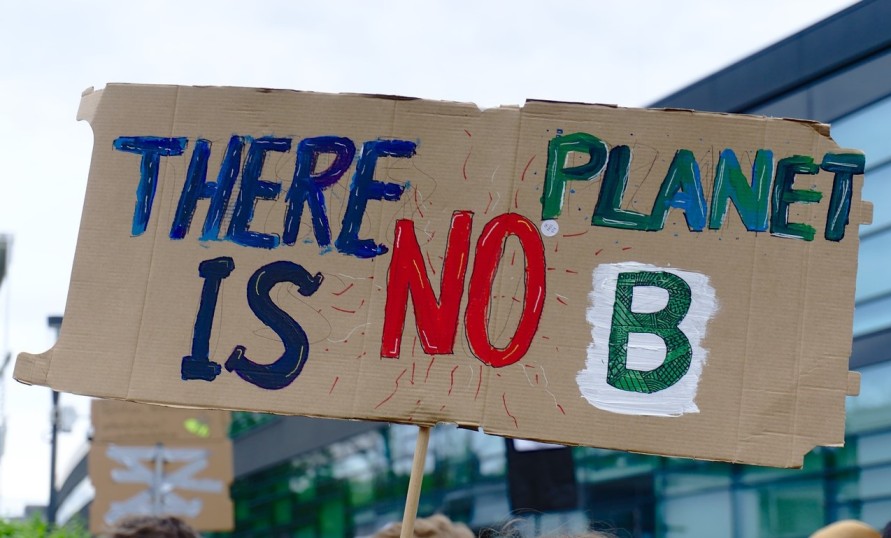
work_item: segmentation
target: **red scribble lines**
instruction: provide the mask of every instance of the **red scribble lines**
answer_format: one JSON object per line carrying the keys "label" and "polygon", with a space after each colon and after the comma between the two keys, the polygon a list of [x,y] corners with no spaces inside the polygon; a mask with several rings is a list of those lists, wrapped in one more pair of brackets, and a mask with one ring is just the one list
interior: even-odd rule
{"label": "red scribble lines", "polygon": [[332,309],[345,313],[354,314],[360,309],[363,307],[365,301],[366,300],[362,299],[359,305],[355,310],[351,310],[342,308],[332,305],[330,305]]}
{"label": "red scribble lines", "polygon": [[566,415],[566,413],[564,409],[561,404],[556,404],[556,406],[560,412],[564,415]]}
{"label": "red scribble lines", "polygon": [[519,303],[523,302],[521,301],[516,297],[512,296],[511,298],[514,302]]}
{"label": "red scribble lines", "polygon": [[468,130],[464,129],[464,131],[467,135],[468,137],[472,137],[472,135]]}
{"label": "red scribble lines", "polygon": [[539,375],[537,372],[535,375],[535,384],[538,385],[539,383]]}
{"label": "red scribble lines", "polygon": [[431,272],[435,277],[436,273],[435,268],[430,258],[429,251],[425,253],[426,257],[431,270]]}
{"label": "red scribble lines", "polygon": [[620,250],[625,251],[629,250],[633,247],[624,247]]}
{"label": "red scribble lines", "polygon": [[395,394],[398,390],[399,386],[399,381],[403,375],[407,372],[407,367],[395,378],[395,387],[393,391],[383,400],[374,407],[374,409],[377,409],[391,399]]}
{"label": "red scribble lines", "polygon": [[603,250],[604,249],[599,249],[595,252],[595,256],[599,255]]}
{"label": "red scribble lines", "polygon": [[489,210],[493,200],[493,197],[491,192],[488,193],[489,196],[489,200],[486,207],[484,211],[484,214],[487,214]]}
{"label": "red scribble lines", "polygon": [[479,372],[479,377],[475,395],[473,400],[476,400],[479,395],[479,394],[481,387],[483,375],[483,368],[481,365]]}
{"label": "red scribble lines", "polygon": [[556,295],[556,300],[559,302],[564,305],[568,305],[569,304],[558,295]]}
{"label": "red scribble lines", "polygon": [[459,367],[459,365],[455,365],[457,366],[454,366],[450,373],[450,384],[449,389],[447,395],[450,396],[452,392],[454,384],[454,375],[456,371]]}
{"label": "red scribble lines", "polygon": [[421,402],[420,398],[419,400],[416,401],[415,408],[413,409],[411,414],[409,415],[408,420],[411,421],[413,420],[414,414],[420,406]]}
{"label": "red scribble lines", "polygon": [[464,180],[467,182],[468,178],[466,170],[467,163],[469,159],[472,154],[472,146],[466,157],[462,166],[462,172]]}
{"label": "red scribble lines", "polygon": [[512,267],[515,263],[516,252],[514,252],[513,251],[511,260],[510,264]]}
{"label": "red scribble lines", "polygon": [[578,271],[573,270],[569,269],[565,269],[565,272],[571,274],[578,274]]}
{"label": "red scribble lines", "polygon": [[418,199],[418,190],[414,188],[414,201],[419,214],[420,214],[421,218],[424,218],[424,215],[419,204]]}
{"label": "red scribble lines", "polygon": [[587,234],[589,230],[585,230],[585,231],[577,233],[567,234],[562,234],[563,239],[564,238],[569,238],[581,236]]}
{"label": "red scribble lines", "polygon": [[534,154],[529,160],[526,165],[521,175],[521,182],[525,180],[525,176],[531,164],[535,158]]}
{"label": "red scribble lines", "polygon": [[414,362],[413,361],[412,366],[410,380],[410,384],[414,385],[414,380],[416,363]]}
{"label": "red scribble lines", "polygon": [[339,380],[339,376],[336,376],[329,390],[328,394],[330,395],[333,391],[337,384]]}
{"label": "red scribble lines", "polygon": [[503,406],[506,413],[513,421],[516,429],[517,428],[518,430],[518,422],[515,416],[511,414],[508,408],[506,401],[506,393],[503,393],[502,396]]}
{"label": "red scribble lines", "polygon": [[412,351],[412,357],[416,356],[415,355],[415,350],[417,342],[417,336],[414,336],[413,338]]}
{"label": "red scribble lines", "polygon": [[517,190],[516,192],[515,190],[514,203],[515,209],[518,209],[518,194],[519,190]]}
{"label": "red scribble lines", "polygon": [[559,242],[555,242],[554,252],[556,253],[558,252],[558,248]]}
{"label": "red scribble lines", "polygon": [[432,356],[430,362],[426,370],[425,378],[424,382],[426,383],[429,377],[429,374],[432,367],[435,361],[436,357]]}
{"label": "red scribble lines", "polygon": [[350,290],[354,285],[354,283],[350,283],[347,287],[342,290],[338,292],[332,292],[332,295],[339,296],[343,295],[346,291]]}

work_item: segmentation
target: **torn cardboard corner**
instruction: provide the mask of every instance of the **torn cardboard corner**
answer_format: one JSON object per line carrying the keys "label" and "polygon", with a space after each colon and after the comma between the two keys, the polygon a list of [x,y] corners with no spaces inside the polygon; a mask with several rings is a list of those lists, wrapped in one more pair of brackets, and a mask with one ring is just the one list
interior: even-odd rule
{"label": "torn cardboard corner", "polygon": [[649,453],[792,467],[814,446],[843,443],[858,238],[856,224],[869,220],[868,204],[862,201],[863,154],[837,147],[823,126],[770,118],[542,102],[482,111],[470,104],[237,88],[112,85],[85,95],[79,115],[93,125],[95,144],[64,325],[51,355],[19,355],[15,378],[69,392],[185,406],[424,424],[450,421],[506,436]]}
{"label": "torn cardboard corner", "polygon": [[225,531],[234,528],[233,504],[229,496],[229,487],[233,480],[232,444],[227,435],[230,414],[218,410],[174,408],[112,400],[93,400],[92,405],[92,424],[94,429],[88,463],[91,481],[97,491],[90,512],[90,530],[94,533],[106,532],[122,519],[136,515],[169,515],[181,518],[193,527],[202,531]]}

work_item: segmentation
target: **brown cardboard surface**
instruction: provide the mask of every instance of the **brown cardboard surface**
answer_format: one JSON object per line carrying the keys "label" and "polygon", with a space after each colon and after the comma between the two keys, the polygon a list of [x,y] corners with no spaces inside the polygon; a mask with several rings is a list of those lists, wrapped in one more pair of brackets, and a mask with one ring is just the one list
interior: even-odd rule
{"label": "brown cardboard surface", "polygon": [[[861,203],[862,173],[838,181],[840,167],[823,163],[827,154],[857,154],[837,147],[823,124],[756,117],[543,102],[481,111],[472,105],[411,99],[238,88],[114,85],[84,95],[80,115],[94,127],[94,152],[64,323],[57,346],[42,355],[19,355],[14,376],[21,381],[94,396],[188,406],[425,424],[452,422],[500,435],[649,453],[792,467],[814,446],[842,444],[858,241],[856,224],[869,220],[868,204]],[[768,228],[745,222],[731,201],[723,218],[710,223],[716,178],[732,164],[724,150],[731,150],[747,185],[758,162],[769,186],[763,196]],[[663,284],[632,284],[631,318],[657,324],[664,336],[638,329],[609,349],[608,342],[629,320],[612,317],[619,275],[663,275]],[[319,176],[339,165],[330,152],[312,157],[304,140],[343,136],[356,147],[341,178],[331,184]],[[665,387],[634,388],[630,376],[670,375],[663,363],[671,337],[673,352],[690,343],[690,365]],[[196,181],[194,215],[182,238],[171,237],[189,177]],[[408,295],[404,328],[384,336],[385,321],[397,312],[398,294],[415,277],[418,284]],[[127,137],[155,137],[182,154],[150,158]],[[205,379],[183,379],[184,358],[206,353]],[[318,233],[308,200],[323,199],[331,240]],[[429,286],[435,294],[417,329],[414,302]],[[289,245],[285,231],[296,207],[303,207],[298,233]],[[387,248],[378,255],[357,255],[356,239]],[[235,266],[225,278],[199,274],[200,263],[206,267]],[[678,318],[666,302],[686,294],[692,298]],[[243,152],[231,145],[229,168],[222,157],[235,135],[243,137]],[[200,139],[210,142],[203,188]],[[625,365],[624,389],[606,366]],[[636,303],[645,291],[663,287],[657,294],[643,308]],[[785,222],[813,227],[812,240],[803,231],[782,228]],[[144,228],[134,225],[154,191]],[[208,214],[215,203],[221,209],[217,233]],[[662,227],[649,216],[655,208],[667,211]],[[304,183],[293,181],[302,150]],[[560,195],[556,179],[574,175]],[[618,224],[638,219],[649,231]],[[228,203],[219,193],[232,177]],[[140,174],[158,174],[154,189]],[[780,167],[789,182],[776,189]],[[444,274],[451,292],[440,294]]]}
{"label": "brown cardboard surface", "polygon": [[228,430],[230,419],[229,412],[211,409],[177,408],[148,405],[119,400],[92,400],[91,405],[91,421],[93,428],[92,440],[97,441],[131,441],[146,440],[151,443],[162,441],[216,440],[228,439]]}
{"label": "brown cardboard surface", "polygon": [[[169,454],[184,453],[203,462],[200,469],[187,475],[190,479],[211,484],[210,491],[204,491],[171,481],[170,477],[196,461],[167,461],[163,463],[162,483],[160,487],[165,489],[165,503],[159,513],[178,516],[199,531],[222,531],[231,530],[234,524],[233,505],[229,495],[229,487],[232,481],[232,445],[230,441],[218,439],[209,441],[183,441],[160,444],[160,450],[166,450]],[[141,468],[148,476],[153,472],[155,464],[152,459],[141,459],[128,465],[122,463],[121,458],[110,457],[114,450],[124,450],[128,456],[137,451],[147,452],[159,449],[159,445],[146,444],[98,442],[93,441],[88,460],[90,478],[96,492],[90,508],[90,530],[94,533],[107,532],[122,514],[133,515],[152,515],[151,484],[146,481],[134,483],[121,479],[119,473],[130,468]],[[122,504],[130,502],[127,508],[119,508]]]}
{"label": "brown cardboard surface", "polygon": [[[152,514],[154,510],[182,518],[197,529],[205,531],[230,530],[233,525],[233,508],[229,493],[229,486],[233,480],[232,445],[228,437],[229,413],[220,410],[175,408],[115,400],[93,400],[91,412],[93,433],[88,462],[90,477],[97,493],[90,509],[90,530],[95,533],[105,532],[123,515]],[[165,492],[160,510],[152,505],[153,479],[161,482],[156,490]],[[128,478],[120,475],[127,472],[139,474]]]}

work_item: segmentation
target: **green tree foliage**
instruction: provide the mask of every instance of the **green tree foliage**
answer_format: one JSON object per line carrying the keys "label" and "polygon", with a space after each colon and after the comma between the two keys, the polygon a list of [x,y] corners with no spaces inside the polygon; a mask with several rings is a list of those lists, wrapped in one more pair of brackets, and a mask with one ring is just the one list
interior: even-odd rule
{"label": "green tree foliage", "polygon": [[14,521],[0,520],[0,538],[10,537],[19,538],[91,538],[90,534],[79,522],[69,523],[64,526],[49,530],[47,522],[38,516],[26,521]]}

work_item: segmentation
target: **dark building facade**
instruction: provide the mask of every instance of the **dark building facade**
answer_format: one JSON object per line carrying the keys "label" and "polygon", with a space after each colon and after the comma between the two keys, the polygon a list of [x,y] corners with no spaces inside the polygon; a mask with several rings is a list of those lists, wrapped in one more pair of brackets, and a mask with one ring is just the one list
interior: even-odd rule
{"label": "dark building facade", "polygon": [[[851,368],[862,372],[861,396],[848,399],[847,441],[842,448],[820,448],[807,455],[802,470],[786,470],[648,456],[588,448],[573,448],[577,502],[570,510],[528,516],[527,528],[568,532],[600,527],[616,529],[636,538],[803,538],[827,522],[854,517],[881,528],[891,517],[891,280],[886,273],[891,267],[891,30],[891,1],[864,1],[657,102],[651,106],[814,119],[832,124],[832,137],[842,146],[866,150],[867,168],[863,198],[874,203],[874,224],[862,227]],[[368,535],[388,521],[400,520],[414,451],[416,427],[239,414],[234,427],[236,480],[231,490],[236,506],[236,529],[230,537],[347,537]],[[441,426],[433,429],[420,508],[421,515],[439,511],[479,529],[500,524],[516,516],[509,505],[507,446],[503,439],[453,427]]]}

